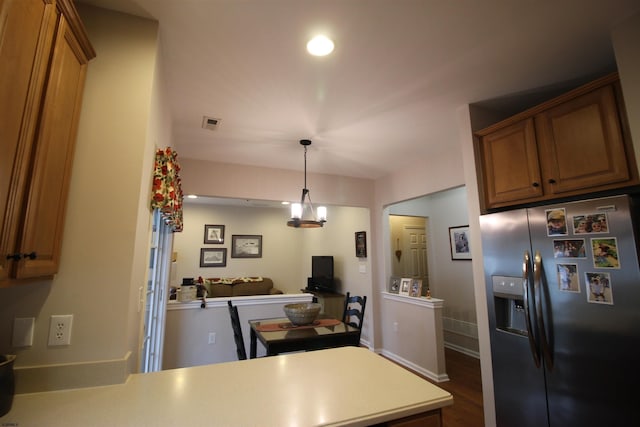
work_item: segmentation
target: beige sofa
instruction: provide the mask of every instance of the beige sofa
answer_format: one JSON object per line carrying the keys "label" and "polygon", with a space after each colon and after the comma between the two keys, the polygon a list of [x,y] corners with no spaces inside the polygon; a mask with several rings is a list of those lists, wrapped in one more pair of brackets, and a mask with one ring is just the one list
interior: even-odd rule
{"label": "beige sofa", "polygon": [[238,296],[267,295],[282,294],[282,291],[274,287],[272,279],[265,277],[245,277],[223,278],[205,278],[199,277],[197,281],[207,289],[207,297],[227,297]]}

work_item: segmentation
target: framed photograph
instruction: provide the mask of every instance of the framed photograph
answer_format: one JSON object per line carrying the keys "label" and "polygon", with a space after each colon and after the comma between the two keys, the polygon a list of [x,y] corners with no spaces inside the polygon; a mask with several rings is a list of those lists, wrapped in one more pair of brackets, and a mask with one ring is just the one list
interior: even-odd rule
{"label": "framed photograph", "polygon": [[547,228],[547,235],[550,236],[567,235],[568,231],[566,217],[566,212],[565,208],[559,208],[555,209],[550,209],[545,211],[546,216]]}
{"label": "framed photograph", "polygon": [[204,225],[204,244],[224,244],[224,238],[225,226],[223,225]]}
{"label": "framed photograph", "polygon": [[226,248],[201,248],[200,253],[200,267],[226,267],[227,250]]}
{"label": "framed photograph", "polygon": [[412,282],[412,278],[402,278],[400,282],[400,287],[399,294],[408,296],[410,292]]}
{"label": "framed photograph", "polygon": [[617,242],[617,238],[590,238],[593,255],[593,264],[594,268],[603,268],[620,269],[620,263]]}
{"label": "framed photograph", "polygon": [[262,258],[262,235],[232,235],[232,245],[231,258]]}
{"label": "framed photograph", "polygon": [[606,304],[613,305],[612,287],[610,274],[601,272],[585,272],[585,278],[587,289],[587,301],[590,303]]}
{"label": "framed photograph", "polygon": [[607,214],[603,212],[573,216],[573,233],[575,234],[608,233],[608,223]]}
{"label": "framed photograph", "polygon": [[398,294],[400,289],[400,278],[398,277],[392,276],[390,277],[389,286],[389,293],[391,293]]}
{"label": "framed photograph", "polygon": [[558,287],[560,291],[573,292],[580,293],[580,286],[578,272],[578,268],[577,264],[556,264],[558,283]]}
{"label": "framed photograph", "polygon": [[461,226],[449,227],[449,234],[451,254],[451,260],[471,260],[471,256],[469,240],[469,225]]}
{"label": "framed photograph", "polygon": [[584,239],[553,239],[554,251],[554,258],[586,258],[586,248]]}
{"label": "framed photograph", "polygon": [[366,258],[367,256],[366,241],[366,233],[365,231],[355,232],[355,243],[356,257],[361,258]]}
{"label": "framed photograph", "polygon": [[422,292],[422,280],[420,279],[412,279],[409,295],[409,296],[414,297],[420,297]]}

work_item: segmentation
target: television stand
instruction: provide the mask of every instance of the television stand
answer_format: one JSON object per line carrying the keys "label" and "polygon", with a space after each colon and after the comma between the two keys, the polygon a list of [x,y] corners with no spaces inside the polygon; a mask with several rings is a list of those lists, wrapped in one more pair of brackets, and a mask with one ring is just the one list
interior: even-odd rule
{"label": "television stand", "polygon": [[306,288],[301,290],[302,292],[314,294],[313,295],[322,306],[321,312],[333,318],[341,320],[343,315],[345,299],[345,295],[344,294]]}

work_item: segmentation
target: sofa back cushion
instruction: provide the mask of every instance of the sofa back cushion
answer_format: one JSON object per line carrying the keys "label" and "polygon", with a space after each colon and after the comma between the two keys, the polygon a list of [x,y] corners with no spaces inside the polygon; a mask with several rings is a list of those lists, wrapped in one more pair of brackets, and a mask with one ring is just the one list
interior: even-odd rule
{"label": "sofa back cushion", "polygon": [[221,284],[210,284],[206,285],[208,293],[207,297],[229,297],[233,296],[232,287],[231,285]]}
{"label": "sofa back cushion", "polygon": [[273,287],[273,283],[271,279],[267,278],[262,278],[263,280],[258,282],[236,283],[232,286],[232,290],[233,296],[263,295],[269,295]]}

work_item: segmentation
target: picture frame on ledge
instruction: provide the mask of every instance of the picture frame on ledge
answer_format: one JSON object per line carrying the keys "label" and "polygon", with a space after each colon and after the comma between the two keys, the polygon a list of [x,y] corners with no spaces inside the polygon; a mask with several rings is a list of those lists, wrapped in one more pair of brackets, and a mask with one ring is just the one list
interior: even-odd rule
{"label": "picture frame on ledge", "polygon": [[399,294],[402,295],[409,296],[410,291],[411,289],[412,279],[410,278],[401,278],[400,285]]}
{"label": "picture frame on ledge", "polygon": [[409,293],[409,296],[414,297],[420,297],[422,292],[422,285],[423,283],[422,279],[412,279],[411,285]]}
{"label": "picture frame on ledge", "polygon": [[224,239],[225,225],[215,225],[206,224],[204,227],[204,244],[224,244]]}
{"label": "picture frame on ledge", "polygon": [[226,267],[227,255],[227,248],[201,248],[200,253],[200,267]]}
{"label": "picture frame on ledge", "polygon": [[232,243],[231,258],[262,258],[262,235],[232,235]]}
{"label": "picture frame on ledge", "polygon": [[469,228],[468,224],[463,226],[449,227],[449,235],[451,255],[451,260],[472,260],[470,245],[469,234]]}
{"label": "picture frame on ledge", "polygon": [[400,289],[400,278],[395,276],[391,276],[389,281],[389,285],[388,292],[394,294],[398,294]]}

